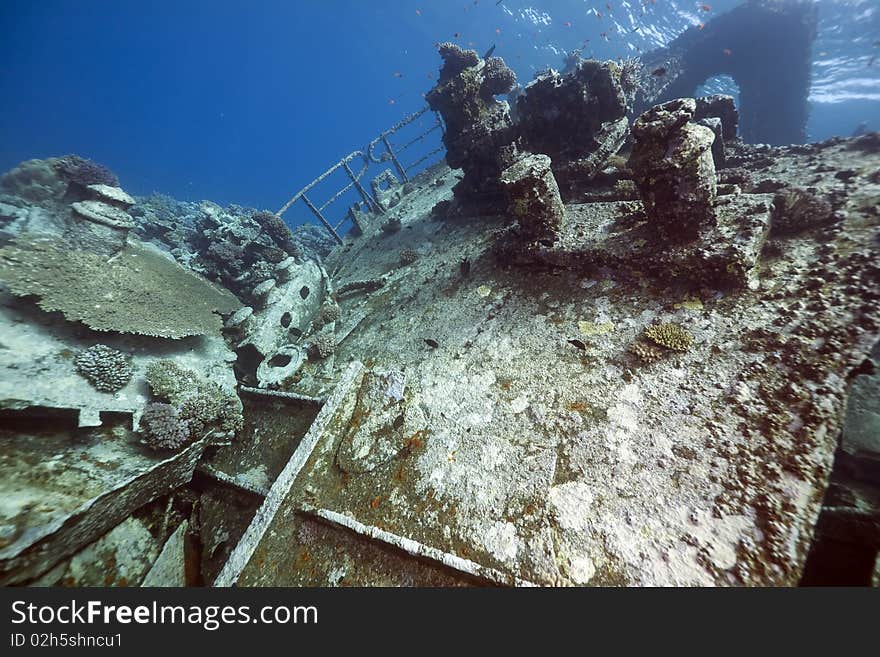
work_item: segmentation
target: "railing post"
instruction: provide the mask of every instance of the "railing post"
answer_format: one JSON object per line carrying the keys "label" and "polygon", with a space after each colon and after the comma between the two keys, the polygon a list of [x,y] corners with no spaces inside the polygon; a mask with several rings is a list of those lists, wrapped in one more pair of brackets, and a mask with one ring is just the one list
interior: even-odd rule
{"label": "railing post", "polygon": [[383,133],[381,139],[385,146],[395,166],[402,178],[404,182],[409,182],[409,179],[404,168],[399,161],[396,156],[392,148],[385,135]]}
{"label": "railing post", "polygon": [[301,198],[308,207],[330,232],[339,244],[343,243],[342,239],[333,227],[325,218],[320,211],[309,199],[305,194],[302,194]]}
{"label": "railing post", "polygon": [[349,176],[363,199],[371,208],[380,213],[384,213],[384,210],[378,202],[369,195],[360,183],[359,180],[349,166],[347,162],[343,161],[343,166],[346,172]]}

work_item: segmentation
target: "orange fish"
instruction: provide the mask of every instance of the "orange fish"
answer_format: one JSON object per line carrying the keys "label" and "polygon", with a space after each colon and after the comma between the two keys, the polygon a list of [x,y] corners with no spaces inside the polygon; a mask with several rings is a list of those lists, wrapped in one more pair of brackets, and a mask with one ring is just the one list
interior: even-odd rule
{"label": "orange fish", "polygon": [[700,4],[700,9],[705,12],[708,12],[712,10],[712,9],[711,5],[705,4]]}
{"label": "orange fish", "polygon": [[728,48],[724,48],[726,49],[723,49],[723,53],[727,56],[733,55],[732,54],[732,50]]}
{"label": "orange fish", "polygon": [[572,23],[570,21],[566,21],[564,24],[564,26],[569,28],[572,27]]}

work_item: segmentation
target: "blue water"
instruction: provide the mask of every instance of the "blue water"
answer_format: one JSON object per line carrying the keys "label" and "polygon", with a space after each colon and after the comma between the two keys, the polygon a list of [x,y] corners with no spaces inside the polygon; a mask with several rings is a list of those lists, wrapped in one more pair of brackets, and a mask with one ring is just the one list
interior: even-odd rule
{"label": "blue water", "polygon": [[[110,166],[131,194],[163,192],[182,199],[207,199],[275,210],[292,194],[342,156],[365,145],[373,136],[424,105],[422,95],[432,86],[440,61],[433,44],[450,39],[484,53],[492,44],[525,83],[544,66],[561,67],[562,53],[582,46],[584,55],[603,59],[637,55],[668,42],[686,28],[740,4],[737,0],[710,1],[711,11],[701,10],[701,3],[679,0],[584,1],[462,0],[153,0],[3,0],[0,4],[0,169],[5,171],[22,160],[76,152]],[[812,139],[851,134],[859,123],[880,131],[880,4],[875,0],[820,0],[820,35],[815,45],[809,134]],[[736,91],[716,80],[717,90]]]}

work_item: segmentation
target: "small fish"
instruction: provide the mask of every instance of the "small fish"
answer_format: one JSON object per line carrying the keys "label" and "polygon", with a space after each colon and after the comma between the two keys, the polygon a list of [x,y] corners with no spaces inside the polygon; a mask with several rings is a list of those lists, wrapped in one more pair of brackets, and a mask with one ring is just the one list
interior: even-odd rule
{"label": "small fish", "polygon": [[496,2],[496,6],[498,6],[502,4],[503,0],[499,0]]}
{"label": "small fish", "polygon": [[568,28],[572,27],[572,23],[570,21],[566,21],[564,24],[564,26]]}
{"label": "small fish", "polygon": [[468,258],[463,258],[460,263],[460,271],[462,276],[465,277],[469,276],[471,269],[471,264]]}
{"label": "small fish", "polygon": [[435,340],[430,338],[423,339],[427,345],[433,349],[435,349],[439,347],[439,343]]}
{"label": "small fish", "polygon": [[404,75],[400,72],[394,72],[393,75],[396,78],[402,78],[403,76]]}
{"label": "small fish", "polygon": [[703,23],[699,23],[697,26],[699,30],[703,30],[705,26],[705,24]]}
{"label": "small fish", "polygon": [[586,350],[586,344],[582,341],[578,339],[571,339],[567,341],[577,348],[581,350]]}
{"label": "small fish", "polygon": [[660,67],[652,71],[651,75],[655,76],[660,77],[664,76],[666,74],[666,70],[664,67]]}
{"label": "small fish", "polygon": [[612,10],[612,5],[611,7],[610,3],[606,3],[606,8],[610,13]]}
{"label": "small fish", "polygon": [[396,104],[396,100],[392,98],[393,99],[389,99],[389,105],[393,105]]}
{"label": "small fish", "polygon": [[501,30],[500,28],[496,28],[495,30],[496,34],[500,35],[501,34]]}
{"label": "small fish", "polygon": [[496,48],[497,47],[494,43],[485,54],[482,59],[487,59],[492,56]]}
{"label": "small fish", "polygon": [[461,36],[459,32],[455,32],[457,33],[454,33],[453,38],[454,38],[458,39]]}
{"label": "small fish", "polygon": [[603,15],[600,11],[596,10],[595,15],[596,13],[597,18],[601,19],[603,16]]}
{"label": "small fish", "polygon": [[421,11],[420,9],[416,9],[415,12],[417,16],[421,16]]}
{"label": "small fish", "polygon": [[700,9],[705,12],[709,12],[712,10],[712,6],[708,4],[700,4]]}
{"label": "small fish", "polygon": [[607,41],[608,39],[608,37],[606,33],[605,32],[601,32],[603,33],[600,33],[600,37],[605,38]]}
{"label": "small fish", "polygon": [[729,56],[733,55],[732,54],[732,50],[728,48],[724,48],[723,51],[724,55]]}

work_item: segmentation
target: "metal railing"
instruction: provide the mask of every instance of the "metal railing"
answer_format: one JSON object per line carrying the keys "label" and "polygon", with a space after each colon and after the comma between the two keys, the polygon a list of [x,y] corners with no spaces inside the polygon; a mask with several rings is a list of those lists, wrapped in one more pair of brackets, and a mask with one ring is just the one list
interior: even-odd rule
{"label": "metal railing", "polygon": [[[370,210],[382,214],[384,210],[378,198],[368,192],[360,181],[371,165],[392,162],[403,183],[410,182],[410,174],[433,157],[444,150],[442,144],[408,165],[403,164],[400,157],[404,151],[423,141],[431,134],[439,129],[443,135],[445,129],[440,115],[433,111],[434,121],[427,129],[419,133],[402,146],[395,146],[390,139],[393,135],[432,110],[427,106],[417,112],[408,116],[372,140],[365,149],[355,151],[343,158],[299,191],[282,206],[275,214],[280,217],[296,203],[300,200],[331,234],[338,243],[343,243],[338,231],[350,218],[346,216],[334,226],[325,216],[325,210],[350,190],[355,189]],[[319,206],[306,194],[341,169],[350,181],[333,195]],[[356,170],[351,165],[359,161],[360,167]],[[380,144],[384,151],[377,153]]]}

